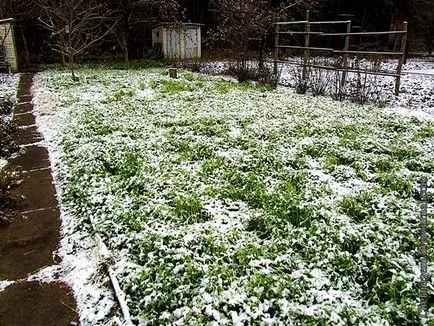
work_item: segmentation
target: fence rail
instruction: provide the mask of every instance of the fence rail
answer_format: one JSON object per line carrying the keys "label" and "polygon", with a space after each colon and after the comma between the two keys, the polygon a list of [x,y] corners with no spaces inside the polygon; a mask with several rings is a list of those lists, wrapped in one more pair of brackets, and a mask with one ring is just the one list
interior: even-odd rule
{"label": "fence rail", "polygon": [[[392,77],[397,77],[397,74],[392,72],[386,71],[376,71],[364,69],[342,68],[337,67],[333,66],[320,65],[316,64],[311,64],[310,63],[306,64],[307,67],[316,68],[326,70],[331,70],[335,71],[361,73],[375,75],[387,76]],[[300,62],[288,60],[279,60],[278,63],[287,64],[300,65]]]}
{"label": "fence rail", "polygon": [[357,32],[339,33],[335,33],[315,32],[311,32],[307,33],[303,31],[280,31],[279,34],[288,34],[293,35],[300,34],[304,35],[306,34],[322,36],[370,36],[383,35],[387,35],[404,34],[408,32],[404,31],[393,31],[371,32]]}
{"label": "fence rail", "polygon": [[[381,75],[385,75],[395,77],[395,95],[399,95],[402,67],[405,61],[405,52],[407,40],[407,35],[408,25],[405,21],[403,30],[391,31],[367,32],[351,32],[352,24],[351,20],[333,21],[309,21],[309,10],[306,13],[306,20],[287,22],[280,22],[276,23],[275,38],[274,65],[274,71],[277,75],[277,63],[283,61],[279,59],[279,49],[294,49],[303,50],[303,68],[302,77],[305,81],[307,77],[307,66],[314,67],[308,64],[309,59],[312,51],[322,51],[331,53],[342,54],[342,66],[338,68],[334,67],[326,68],[343,71],[341,85],[345,84],[346,80],[347,72],[352,72],[355,70],[348,67],[348,55],[367,56],[367,55],[384,56],[394,58],[399,57],[396,72],[382,72],[362,70],[356,70],[359,72]],[[381,35],[402,35],[401,45],[399,51],[373,51],[349,50],[351,36],[379,36]],[[329,37],[345,37],[345,44],[343,49],[336,49],[332,48],[311,46],[310,36]],[[316,25],[320,26],[331,24],[346,24],[346,32],[340,33],[327,33],[319,31],[311,31],[311,26]],[[304,46],[281,44],[280,35],[304,35]],[[304,25],[304,31],[296,31],[280,30],[286,25]],[[319,69],[327,69],[322,66],[318,66]]]}

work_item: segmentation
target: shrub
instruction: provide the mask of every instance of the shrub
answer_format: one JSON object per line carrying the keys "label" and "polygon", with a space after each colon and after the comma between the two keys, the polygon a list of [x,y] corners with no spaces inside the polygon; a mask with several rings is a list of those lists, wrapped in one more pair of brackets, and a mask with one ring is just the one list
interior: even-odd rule
{"label": "shrub", "polygon": [[227,71],[228,74],[236,78],[239,82],[252,81],[259,81],[260,77],[259,73],[259,69],[255,67],[250,64],[245,60],[239,60],[234,63],[231,63]]}

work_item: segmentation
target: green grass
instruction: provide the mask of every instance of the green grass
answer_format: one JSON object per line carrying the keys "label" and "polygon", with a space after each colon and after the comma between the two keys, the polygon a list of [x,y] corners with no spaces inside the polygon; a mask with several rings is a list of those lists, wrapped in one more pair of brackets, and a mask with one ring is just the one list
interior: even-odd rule
{"label": "green grass", "polygon": [[[56,181],[62,191],[61,202],[68,215],[77,220],[77,228],[87,229],[90,216],[106,243],[120,262],[118,272],[133,315],[153,324],[169,325],[175,322],[193,325],[205,325],[220,318],[221,323],[232,324],[234,318],[245,318],[240,324],[263,325],[272,317],[279,326],[294,323],[313,325],[346,324],[389,324],[409,325],[418,323],[417,308],[418,281],[413,277],[417,262],[419,208],[417,179],[426,174],[431,182],[434,165],[432,123],[388,114],[379,109],[270,90],[261,86],[181,71],[178,79],[169,79],[166,69],[153,67],[145,70],[103,70],[99,68],[79,68],[80,80],[77,84],[64,79],[59,71],[46,71],[39,77],[47,92],[55,90],[61,99],[52,116],[62,126],[52,138],[56,149]],[[429,231],[432,238],[434,230],[431,224]],[[430,267],[434,253],[430,250]]]}

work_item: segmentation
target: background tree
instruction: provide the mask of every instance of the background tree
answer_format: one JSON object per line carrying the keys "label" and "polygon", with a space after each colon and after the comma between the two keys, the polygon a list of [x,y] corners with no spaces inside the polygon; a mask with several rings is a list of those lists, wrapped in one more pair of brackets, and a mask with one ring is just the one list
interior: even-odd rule
{"label": "background tree", "polygon": [[218,15],[218,21],[217,28],[210,32],[211,41],[219,42],[221,46],[230,48],[234,55],[243,58],[246,54],[248,49],[248,45],[252,40],[256,41],[260,50],[259,60],[261,65],[263,60],[263,51],[268,35],[274,32],[274,23],[280,20],[286,19],[290,19],[293,8],[297,6],[311,6],[313,1],[290,0],[282,1],[275,1],[269,0],[265,1],[253,0],[215,0],[211,3]]}
{"label": "background tree", "polygon": [[111,12],[104,2],[96,0],[38,0],[38,4],[42,11],[42,15],[39,20],[45,28],[51,32],[50,39],[50,44],[52,49],[68,57],[68,67],[74,81],[77,79],[74,73],[74,67],[76,56],[80,54],[99,43],[107,34],[111,32],[118,22],[111,16]]}
{"label": "background tree", "polygon": [[123,54],[124,59],[127,63],[130,57],[129,53],[130,43],[137,44],[137,38],[143,35],[146,31],[150,31],[152,26],[162,21],[169,22],[178,21],[180,14],[180,5],[178,0],[112,0],[108,2],[118,22],[112,33],[118,45],[121,49]]}
{"label": "background tree", "polygon": [[[250,44],[257,49],[271,48],[274,29],[272,23],[278,20],[303,19],[306,8],[311,9],[311,19],[326,20],[344,18],[339,14],[349,14],[354,26],[366,31],[387,30],[393,27],[398,29],[403,20],[408,20],[412,51],[433,50],[434,21],[434,0],[428,0],[193,0],[0,0],[0,18],[14,18],[16,43],[21,68],[31,64],[57,61],[57,57],[52,56],[52,48],[67,57],[74,59],[78,54],[91,53],[90,49],[96,46],[95,50],[111,55],[121,52],[126,62],[131,58],[142,58],[149,54],[148,50],[151,46],[151,30],[154,25],[161,22],[192,22],[205,24],[202,29],[204,38],[213,49],[230,49],[234,55],[239,57],[246,54]],[[77,25],[77,21],[82,21],[79,33],[74,29],[74,38],[69,35],[66,39],[67,26]],[[80,35],[80,43],[85,46],[67,47],[65,41],[72,42]],[[75,47],[80,51],[71,51]],[[389,45],[396,43],[389,40]],[[118,23],[113,27],[114,21]],[[86,40],[85,35],[90,35]]]}
{"label": "background tree", "polygon": [[410,11],[411,15],[410,22],[410,27],[412,39],[417,41],[418,39],[423,43],[424,43],[429,54],[432,54],[434,49],[434,0],[414,0]]}

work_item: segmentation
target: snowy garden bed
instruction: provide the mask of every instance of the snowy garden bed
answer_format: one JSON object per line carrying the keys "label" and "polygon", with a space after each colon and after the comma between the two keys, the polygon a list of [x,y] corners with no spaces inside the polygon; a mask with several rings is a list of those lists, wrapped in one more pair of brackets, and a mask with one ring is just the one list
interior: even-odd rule
{"label": "snowy garden bed", "polygon": [[[170,80],[163,69],[128,71],[79,70],[80,82],[74,84],[63,71],[46,71],[36,77],[34,92],[39,127],[50,147],[63,216],[63,233],[69,238],[60,251],[71,269],[78,269],[72,258],[86,246],[81,243],[92,230],[92,222],[114,256],[114,267],[134,319],[141,324],[209,325],[370,324],[382,325],[418,323],[419,267],[418,263],[419,223],[418,179],[425,175],[433,188],[434,152],[434,120],[400,115],[373,107],[334,101],[328,98],[294,94],[283,90],[273,91],[216,77],[182,72],[178,80]],[[77,298],[83,324],[107,321],[110,304],[89,306],[85,301],[95,294],[82,294]],[[429,246],[429,271],[434,272],[434,248]],[[429,227],[430,237],[434,234],[433,210],[430,205]],[[88,275],[79,282],[97,283],[99,277]],[[434,298],[434,289],[430,281],[429,298]]]}
{"label": "snowy garden bed", "polygon": [[[394,77],[372,75],[367,75],[367,84],[370,84],[371,90],[379,93],[379,99],[383,104],[386,109],[405,115],[416,116],[434,117],[434,75],[432,72],[434,68],[434,61],[419,59],[409,59],[403,67],[403,72],[401,80],[400,93],[399,97],[394,95],[395,79]],[[285,85],[294,86],[294,65],[286,65],[282,70],[281,82]],[[376,62],[379,66],[375,67],[381,71],[396,72],[398,60],[385,60]],[[366,60],[362,60],[356,64],[363,68],[367,68],[372,69],[373,62]],[[325,79],[333,80],[335,72],[331,71],[321,71]],[[347,78],[350,83],[358,78],[356,73],[349,73]],[[365,76],[362,76],[362,84],[364,81]],[[352,60],[349,65],[355,64]],[[330,86],[334,83],[330,81]]]}
{"label": "snowy garden bed", "polygon": [[[7,125],[10,123],[12,105],[16,102],[16,97],[18,82],[19,75],[15,74],[0,74],[0,137],[3,137],[0,140],[0,146],[6,146],[6,139],[9,135],[4,134],[8,129]],[[7,164],[6,156],[1,154],[4,152],[7,152],[7,148],[0,148],[0,173]]]}
{"label": "snowy garden bed", "polygon": [[16,93],[19,76],[19,74],[6,74],[0,73],[0,96],[5,97],[12,97],[16,100]]}
{"label": "snowy garden bed", "polygon": [[[399,113],[408,116],[418,116],[432,118],[434,117],[434,60],[422,59],[409,59],[403,67],[403,71],[399,96],[394,95],[395,77],[367,75],[367,83],[371,87],[371,91],[379,92],[378,99],[386,110]],[[294,90],[297,84],[301,68],[294,64],[279,64],[279,70],[280,74],[279,85],[290,90]],[[208,73],[221,74],[225,73],[231,65],[230,61],[210,62],[203,65],[202,69]],[[314,68],[314,79],[321,78],[328,88],[327,93],[334,86],[335,72],[331,70],[318,69]],[[394,73],[397,68],[398,60],[382,60],[377,62],[377,69]],[[322,66],[330,66],[335,63],[337,59],[320,58],[312,58],[314,64]],[[362,68],[373,68],[374,62],[367,60],[361,60],[358,64]],[[349,72],[347,79],[351,83],[357,81],[357,74]],[[292,59],[287,59],[291,62],[302,62],[302,59],[296,57]],[[354,60],[350,60],[350,66],[355,64]],[[272,63],[269,63],[269,68],[272,69]],[[249,62],[254,66],[258,64]]]}

